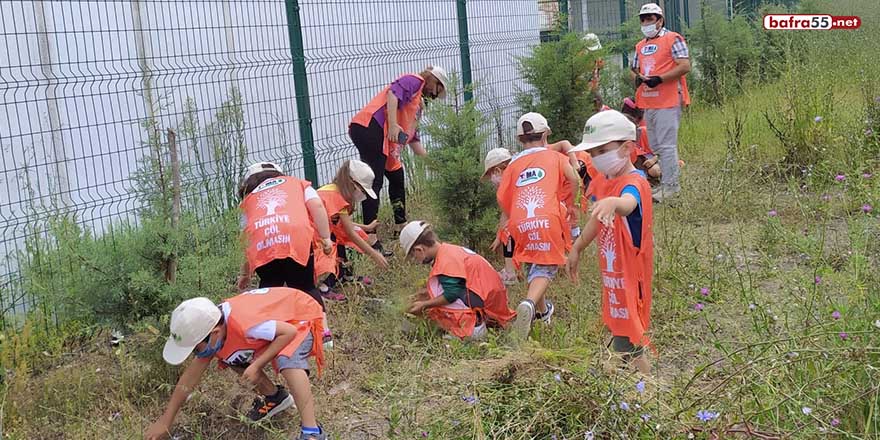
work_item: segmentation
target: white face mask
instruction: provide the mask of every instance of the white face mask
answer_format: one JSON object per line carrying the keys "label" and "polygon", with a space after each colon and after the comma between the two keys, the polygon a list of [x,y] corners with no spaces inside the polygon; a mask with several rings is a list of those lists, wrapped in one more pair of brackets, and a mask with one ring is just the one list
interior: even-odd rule
{"label": "white face mask", "polygon": [[357,204],[364,202],[367,198],[367,196],[364,192],[360,191],[357,191],[356,195],[355,193],[355,198],[354,203]]}
{"label": "white face mask", "polygon": [[617,176],[627,163],[628,157],[621,157],[619,153],[619,148],[591,158],[593,163],[593,164],[597,171],[607,176],[613,177]]}
{"label": "white face mask", "polygon": [[659,32],[659,30],[656,26],[657,22],[650,24],[641,26],[641,30],[643,34],[646,38],[652,38],[656,36]]}
{"label": "white face mask", "polygon": [[502,179],[502,175],[499,173],[495,173],[491,175],[490,179],[492,183],[497,188],[500,184]]}

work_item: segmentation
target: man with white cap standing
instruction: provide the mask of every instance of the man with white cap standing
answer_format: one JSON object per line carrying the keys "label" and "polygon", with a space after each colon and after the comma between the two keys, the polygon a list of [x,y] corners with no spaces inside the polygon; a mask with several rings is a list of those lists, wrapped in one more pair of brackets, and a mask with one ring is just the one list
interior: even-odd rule
{"label": "man with white cap standing", "polygon": [[[428,153],[421,144],[417,127],[423,110],[424,98],[431,99],[444,98],[449,85],[449,77],[445,70],[438,66],[429,66],[418,74],[406,74],[402,75],[376,95],[353,117],[349,126],[349,136],[359,152],[360,159],[369,165],[376,177],[373,184],[373,190],[380,195],[385,176],[389,181],[389,195],[394,213],[394,221],[398,231],[406,222],[405,195],[405,175],[400,158],[401,150],[408,144],[416,155],[424,156]],[[370,224],[377,218],[379,207],[379,199],[368,199],[362,202],[364,224]],[[381,243],[376,241],[374,247],[381,250]],[[372,234],[372,239],[377,238]]]}
{"label": "man with white cap standing", "polygon": [[554,312],[554,304],[544,298],[550,283],[565,260],[565,254],[571,245],[570,229],[567,220],[574,217],[574,193],[578,185],[578,177],[565,155],[547,148],[547,144],[550,128],[545,118],[537,113],[528,113],[519,118],[517,125],[517,134],[523,150],[513,158],[503,173],[497,194],[499,205],[503,214],[502,225],[509,219],[509,232],[516,243],[513,259],[516,264],[526,264],[528,288],[527,298],[518,305],[514,331],[519,339],[526,339],[533,321],[537,319],[548,323]]}
{"label": "man with white cap standing", "polygon": [[679,178],[678,135],[682,106],[690,105],[690,100],[685,76],[691,69],[688,48],[684,39],[680,34],[670,31],[664,27],[665,21],[662,10],[656,3],[649,3],[642,6],[639,15],[642,33],[646,37],[636,44],[636,50],[631,65],[631,73],[636,89],[636,105],[641,109],[645,109],[648,136],[651,140],[651,147],[659,157],[662,173],[661,184],[654,192],[654,200],[661,202],[675,196],[680,190]]}

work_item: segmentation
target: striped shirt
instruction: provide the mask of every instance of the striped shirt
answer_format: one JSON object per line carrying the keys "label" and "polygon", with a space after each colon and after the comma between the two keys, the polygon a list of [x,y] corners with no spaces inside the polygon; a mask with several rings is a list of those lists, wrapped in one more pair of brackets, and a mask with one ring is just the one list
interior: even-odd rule
{"label": "striped shirt", "polygon": [[[689,58],[689,50],[683,38],[675,38],[672,48],[672,55],[674,59],[685,59]],[[638,53],[636,52],[632,60],[630,67],[634,70],[639,70],[639,62]],[[665,35],[669,31],[663,27],[655,38]]]}

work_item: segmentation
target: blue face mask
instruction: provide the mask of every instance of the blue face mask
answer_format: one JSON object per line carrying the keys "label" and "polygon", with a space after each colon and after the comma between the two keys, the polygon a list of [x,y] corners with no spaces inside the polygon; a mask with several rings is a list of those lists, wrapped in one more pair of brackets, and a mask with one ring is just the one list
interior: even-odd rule
{"label": "blue face mask", "polygon": [[207,347],[202,351],[195,353],[196,358],[208,358],[213,356],[222,348],[223,344],[223,340],[218,340],[214,346],[210,346],[210,334],[207,340]]}

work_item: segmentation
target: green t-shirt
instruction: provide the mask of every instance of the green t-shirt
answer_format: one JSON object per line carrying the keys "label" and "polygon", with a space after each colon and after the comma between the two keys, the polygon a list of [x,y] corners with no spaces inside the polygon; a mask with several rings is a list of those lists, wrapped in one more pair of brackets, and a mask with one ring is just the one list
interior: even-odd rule
{"label": "green t-shirt", "polygon": [[438,275],[438,280],[443,290],[442,295],[450,304],[460,299],[466,306],[473,308],[480,308],[484,307],[483,300],[476,294],[468,290],[466,286],[466,281],[464,278],[452,277],[444,275]]}

